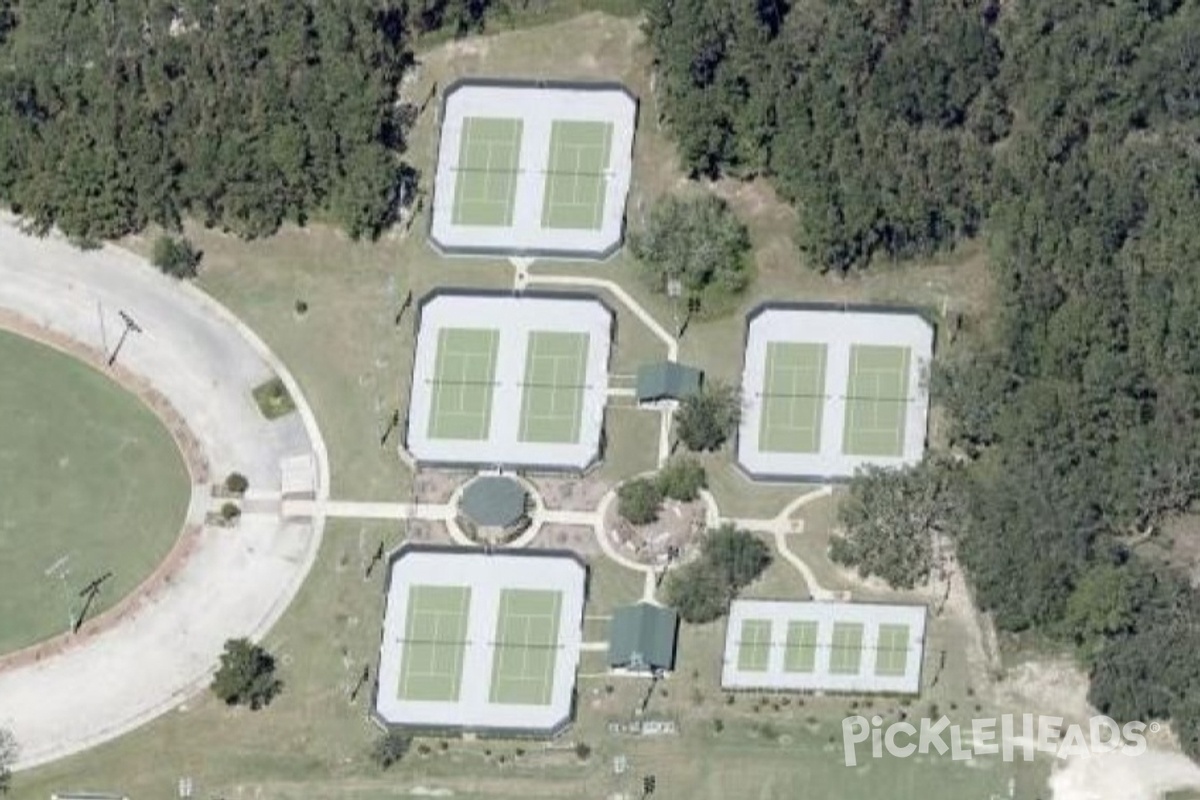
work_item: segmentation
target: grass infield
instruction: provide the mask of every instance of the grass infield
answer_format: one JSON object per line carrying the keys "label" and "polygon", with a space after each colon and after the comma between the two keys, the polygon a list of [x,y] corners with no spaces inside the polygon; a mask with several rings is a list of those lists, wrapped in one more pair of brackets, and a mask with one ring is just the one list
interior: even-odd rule
{"label": "grass infield", "polygon": [[0,652],[8,652],[65,632],[81,607],[80,589],[110,570],[112,574],[87,612],[92,618],[132,591],[164,558],[180,533],[189,500],[189,477],[177,448],[157,417],[136,398],[95,369],[57,351],[7,332],[0,332],[0,362],[3,366],[3,387],[0,397],[0,541]]}

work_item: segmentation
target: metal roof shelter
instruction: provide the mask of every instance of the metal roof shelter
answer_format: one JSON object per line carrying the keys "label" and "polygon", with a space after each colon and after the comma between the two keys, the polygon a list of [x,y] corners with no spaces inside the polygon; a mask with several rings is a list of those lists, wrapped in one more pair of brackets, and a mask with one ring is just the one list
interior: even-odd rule
{"label": "metal roof shelter", "polygon": [[703,374],[701,370],[674,362],[662,362],[640,366],[637,374],[636,395],[639,403],[653,402],[666,399],[680,400],[699,392],[703,379]]}
{"label": "metal roof shelter", "polygon": [[678,620],[676,610],[644,602],[617,609],[612,619],[608,657],[610,668],[635,671],[672,670],[674,665]]}
{"label": "metal roof shelter", "polygon": [[460,503],[462,510],[480,526],[504,528],[517,522],[524,514],[527,494],[524,488],[514,479],[498,476],[483,476],[469,483],[463,491]]}

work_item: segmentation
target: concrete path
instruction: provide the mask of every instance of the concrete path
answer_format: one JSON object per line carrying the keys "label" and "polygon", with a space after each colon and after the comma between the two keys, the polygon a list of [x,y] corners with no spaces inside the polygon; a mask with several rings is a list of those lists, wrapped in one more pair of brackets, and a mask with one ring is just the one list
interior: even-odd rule
{"label": "concrete path", "polygon": [[[123,325],[118,312],[127,312],[144,331],[130,334],[119,354],[118,364],[151,384],[185,421],[217,481],[234,469],[246,475],[255,492],[279,493],[281,459],[309,454],[316,464],[316,496],[327,497],[329,459],[313,415],[293,377],[261,341],[224,308],[192,286],[164,277],[134,254],[112,247],[83,253],[57,237],[38,239],[21,235],[11,215],[0,215],[0,312],[16,314],[52,333],[93,348],[98,364],[113,350]],[[0,727],[11,728],[21,749],[17,769],[27,769],[96,745],[120,735],[164,713],[207,685],[225,641],[236,636],[260,637],[280,618],[307,575],[319,547],[325,520],[321,516],[285,521],[276,514],[247,514],[236,529],[203,529],[190,552],[172,571],[167,582],[119,618],[65,643],[61,650],[30,664],[14,658],[0,674]],[[275,374],[282,379],[297,403],[298,413],[270,423],[261,417],[249,391]],[[191,505],[207,506],[203,496]]]}
{"label": "concrete path", "polygon": [[833,486],[824,486],[816,490],[801,495],[793,500],[775,517],[767,519],[733,518],[725,520],[740,528],[772,534],[777,552],[801,574],[814,600],[837,600],[846,599],[846,594],[827,589],[821,586],[814,573],[806,562],[790,550],[787,541],[787,536],[792,533],[798,533],[803,527],[790,517],[803,506],[814,501],[832,495]]}

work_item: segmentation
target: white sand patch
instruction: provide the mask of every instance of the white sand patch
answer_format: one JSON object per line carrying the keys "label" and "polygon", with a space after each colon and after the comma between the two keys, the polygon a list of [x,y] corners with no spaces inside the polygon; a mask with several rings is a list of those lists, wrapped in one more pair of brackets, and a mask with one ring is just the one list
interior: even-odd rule
{"label": "white sand patch", "polygon": [[1200,767],[1181,753],[1151,748],[1136,756],[1126,756],[1119,752],[1099,753],[1070,758],[1065,765],[1055,770],[1049,781],[1053,800],[1161,800],[1167,792],[1188,789],[1200,789]]}

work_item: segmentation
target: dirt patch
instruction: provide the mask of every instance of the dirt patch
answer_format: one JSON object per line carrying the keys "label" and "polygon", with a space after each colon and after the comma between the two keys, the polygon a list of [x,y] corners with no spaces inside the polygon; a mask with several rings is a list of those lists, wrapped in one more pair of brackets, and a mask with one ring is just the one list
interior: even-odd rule
{"label": "dirt patch", "polygon": [[597,508],[602,498],[611,487],[608,483],[594,477],[587,477],[582,479],[570,478],[540,477],[531,480],[542,499],[544,507],[551,510],[590,511]]}
{"label": "dirt patch", "polygon": [[531,545],[537,547],[557,548],[568,549],[587,557],[594,557],[603,554],[596,540],[593,529],[589,527],[556,523],[547,523],[541,527]]}
{"label": "dirt patch", "polygon": [[416,502],[424,504],[439,505],[447,503],[459,485],[463,483],[471,477],[469,473],[454,471],[432,470],[425,469],[416,475],[413,482],[413,492]]}
{"label": "dirt patch", "polygon": [[448,529],[443,522],[415,519],[408,522],[407,541],[424,544],[456,544],[451,536]]}
{"label": "dirt patch", "polygon": [[610,504],[604,520],[605,533],[619,550],[630,558],[645,564],[664,564],[674,554],[674,560],[685,560],[692,554],[706,527],[706,507],[702,500],[686,503],[670,500],[665,501],[655,522],[645,525],[633,525],[619,516],[616,511],[617,503]]}

